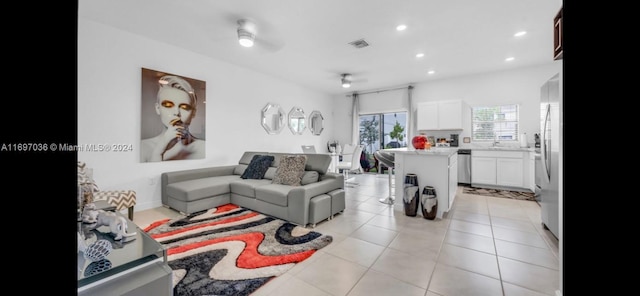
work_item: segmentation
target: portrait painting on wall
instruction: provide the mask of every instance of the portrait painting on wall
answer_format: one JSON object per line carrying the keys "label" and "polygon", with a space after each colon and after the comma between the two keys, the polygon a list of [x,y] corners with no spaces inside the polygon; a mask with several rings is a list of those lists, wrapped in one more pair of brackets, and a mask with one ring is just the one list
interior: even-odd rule
{"label": "portrait painting on wall", "polygon": [[141,135],[140,156],[141,162],[152,162],[176,160],[201,159],[205,158],[206,140],[205,136],[206,110],[205,106],[206,82],[191,78],[164,72],[142,68],[141,93]]}

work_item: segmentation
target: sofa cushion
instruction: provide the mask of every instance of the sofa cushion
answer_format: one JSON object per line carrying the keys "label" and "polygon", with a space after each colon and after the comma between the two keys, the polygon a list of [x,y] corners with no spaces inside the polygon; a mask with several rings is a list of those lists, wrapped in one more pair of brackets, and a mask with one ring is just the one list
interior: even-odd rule
{"label": "sofa cushion", "polygon": [[301,181],[301,185],[305,185],[318,182],[319,178],[319,173],[316,171],[305,171],[302,177]]}
{"label": "sofa cushion", "polygon": [[288,206],[288,193],[295,187],[286,185],[278,184],[268,184],[270,185],[259,186],[255,188],[255,195],[257,200],[263,201],[272,204],[285,207]]}
{"label": "sofa cushion", "polygon": [[276,167],[270,167],[267,171],[263,177],[263,179],[266,179],[273,180],[274,176],[275,178],[275,173],[277,169]]}
{"label": "sofa cushion", "polygon": [[264,176],[267,170],[270,166],[274,159],[274,156],[266,155],[254,155],[250,163],[241,176],[242,179],[262,179]]}
{"label": "sofa cushion", "polygon": [[216,196],[230,192],[229,182],[241,179],[238,175],[228,175],[226,176],[222,176],[202,178],[171,183],[166,186],[166,190],[168,195],[178,200],[188,202],[197,200],[208,197]]}
{"label": "sofa cushion", "polygon": [[271,180],[263,179],[243,179],[239,180],[230,182],[230,188],[231,192],[237,194],[242,195],[247,197],[256,198],[256,193],[255,188],[262,185],[266,185],[271,184]]}
{"label": "sofa cushion", "polygon": [[272,183],[276,184],[280,184],[294,186],[300,186],[302,177],[305,171],[305,167],[307,158],[306,155],[285,155],[280,158],[280,161],[274,177]]}
{"label": "sofa cushion", "polygon": [[241,175],[245,173],[243,172],[247,169],[248,165],[249,164],[238,164],[234,169],[233,174],[236,175]]}

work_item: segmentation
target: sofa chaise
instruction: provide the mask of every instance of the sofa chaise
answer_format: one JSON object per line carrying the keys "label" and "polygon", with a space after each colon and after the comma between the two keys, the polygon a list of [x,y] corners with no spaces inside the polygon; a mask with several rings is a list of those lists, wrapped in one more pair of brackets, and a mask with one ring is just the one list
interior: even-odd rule
{"label": "sofa chaise", "polygon": [[[340,174],[327,172],[332,156],[323,154],[278,153],[249,151],[244,153],[237,165],[219,166],[161,173],[161,190],[162,202],[165,207],[172,208],[184,214],[190,214],[230,203],[285,220],[305,227],[310,223],[314,228],[316,223],[331,218],[345,209],[344,177]],[[254,169],[264,163],[264,175],[256,174]],[[293,160],[298,160],[297,168],[289,169]],[[278,171],[281,161],[284,165]],[[265,163],[259,160],[272,160]]]}

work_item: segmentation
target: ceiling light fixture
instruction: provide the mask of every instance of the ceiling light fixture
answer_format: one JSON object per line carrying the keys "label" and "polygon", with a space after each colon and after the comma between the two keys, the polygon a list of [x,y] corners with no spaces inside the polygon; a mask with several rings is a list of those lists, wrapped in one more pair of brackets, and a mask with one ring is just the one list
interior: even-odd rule
{"label": "ceiling light fixture", "polygon": [[435,71],[433,70],[431,70],[427,72],[430,76],[431,75],[435,73]]}
{"label": "ceiling light fixture", "polygon": [[424,56],[424,53],[419,53],[415,55],[417,56],[415,57],[420,58]]}
{"label": "ceiling light fixture", "polygon": [[524,31],[521,31],[514,34],[515,37],[519,37],[524,35],[528,32]]}
{"label": "ceiling light fixture", "polygon": [[256,24],[248,20],[242,19],[244,20],[238,20],[238,24],[239,26],[237,30],[239,44],[245,47],[251,47],[254,45],[254,41],[256,32]]}
{"label": "ceiling light fixture", "polygon": [[514,59],[516,58],[512,57],[509,57],[504,60],[508,62],[515,60]]}
{"label": "ceiling light fixture", "polygon": [[402,31],[406,29],[407,27],[406,25],[402,24],[403,25],[398,25],[396,28],[397,31]]}
{"label": "ceiling light fixture", "polygon": [[348,88],[351,86],[351,82],[352,76],[349,74],[342,74],[341,77],[341,83],[343,88]]}

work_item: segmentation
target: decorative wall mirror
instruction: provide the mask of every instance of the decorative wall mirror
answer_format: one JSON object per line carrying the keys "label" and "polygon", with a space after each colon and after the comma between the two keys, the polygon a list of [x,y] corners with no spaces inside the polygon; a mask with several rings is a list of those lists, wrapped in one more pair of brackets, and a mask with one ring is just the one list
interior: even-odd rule
{"label": "decorative wall mirror", "polygon": [[280,133],[284,126],[286,113],[278,104],[268,103],[262,110],[261,114],[262,114],[261,124],[268,134],[276,134]]}
{"label": "decorative wall mirror", "polygon": [[314,110],[309,116],[309,122],[310,126],[309,128],[313,136],[314,135],[319,136],[323,130],[324,129],[323,124],[323,117],[320,111]]}
{"label": "decorative wall mirror", "polygon": [[294,135],[302,135],[306,127],[305,119],[306,117],[302,108],[295,106],[289,111],[288,118],[289,122],[288,124],[291,131]]}

